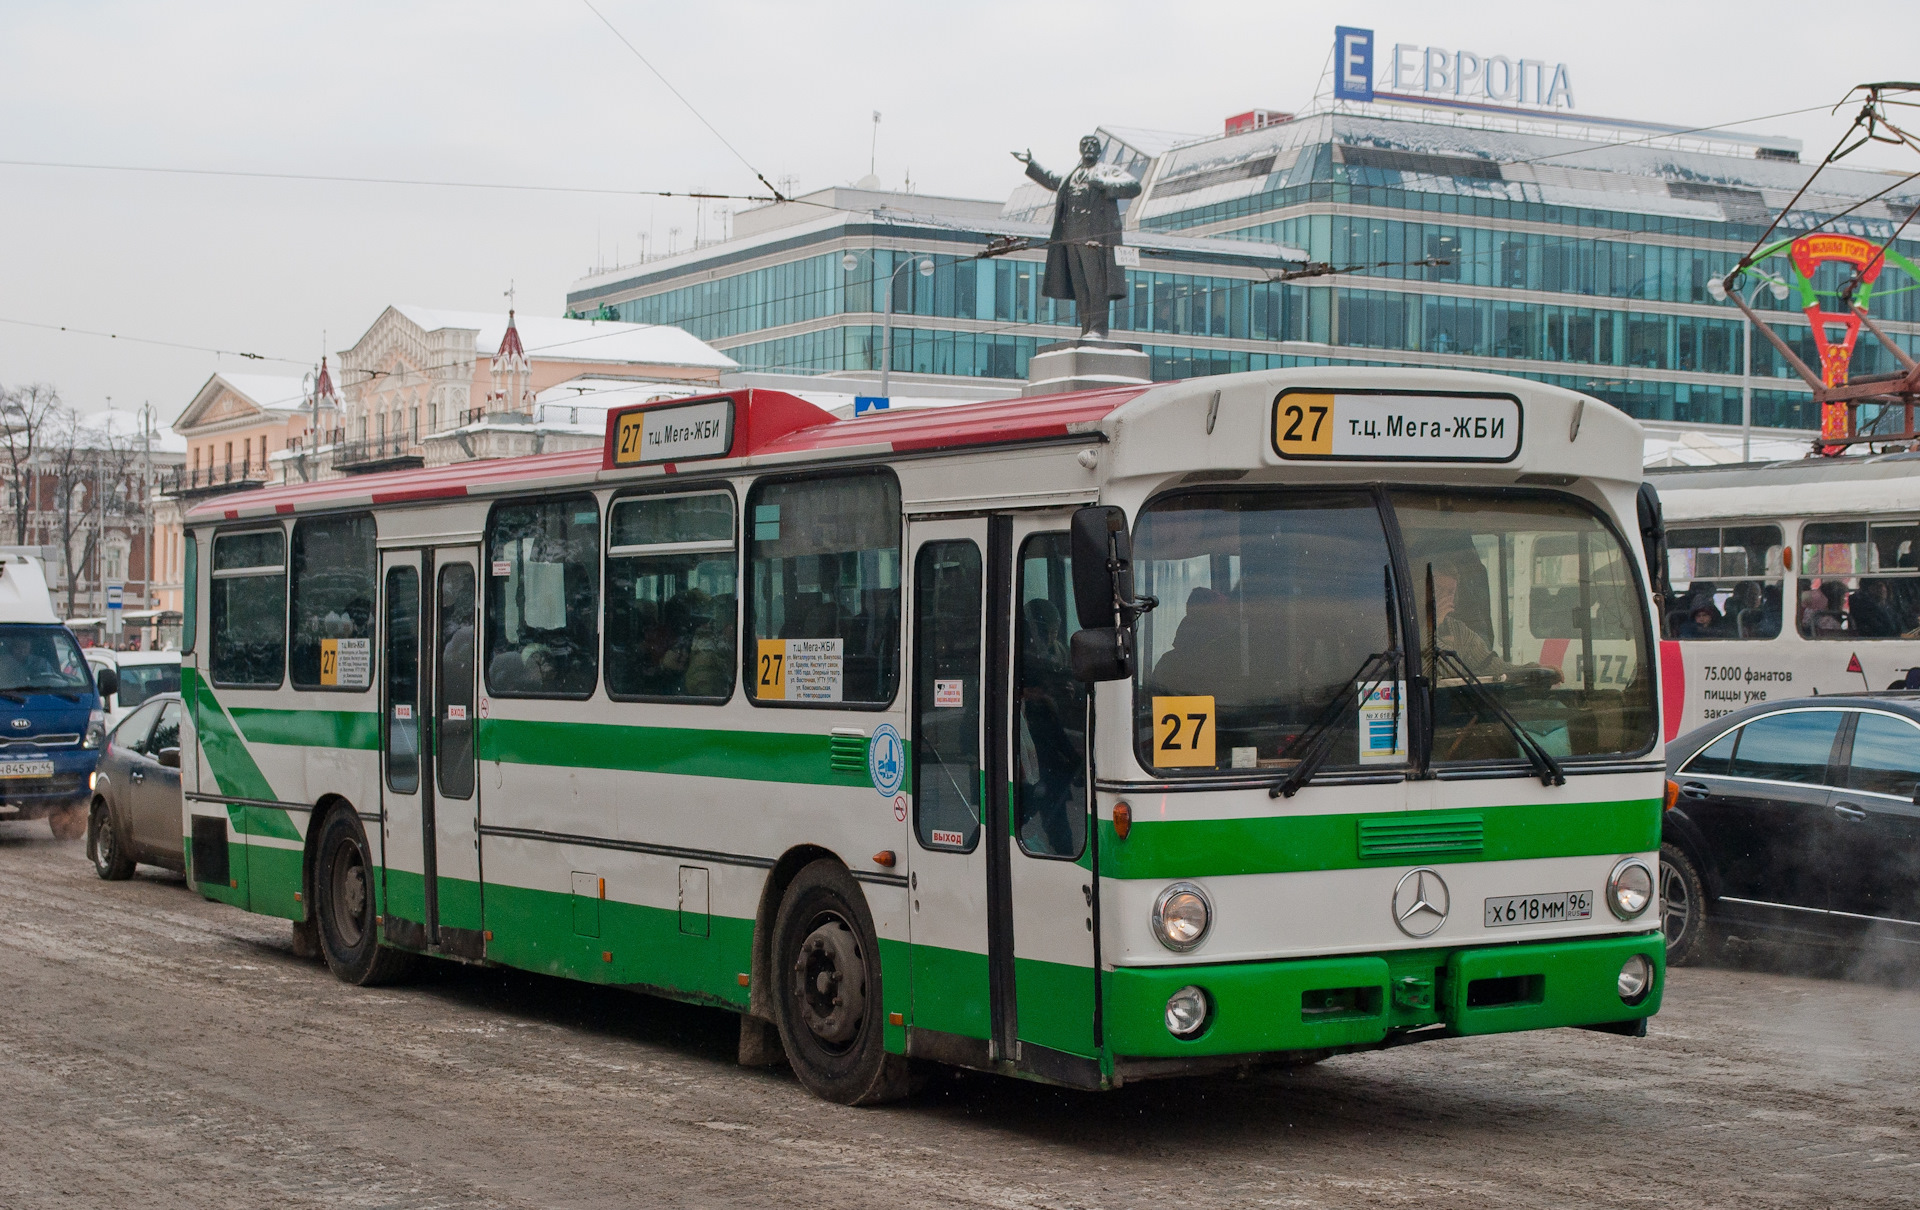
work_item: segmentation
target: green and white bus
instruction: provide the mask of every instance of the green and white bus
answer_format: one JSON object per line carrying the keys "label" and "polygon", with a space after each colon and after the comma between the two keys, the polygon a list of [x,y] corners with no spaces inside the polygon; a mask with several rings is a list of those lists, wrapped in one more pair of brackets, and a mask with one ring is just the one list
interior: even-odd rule
{"label": "green and white bus", "polygon": [[742,1062],[786,1061],[815,1094],[851,1104],[900,1096],[918,1059],[1084,1087],[1472,1034],[1575,1025],[1637,1035],[1660,1002],[1664,970],[1655,884],[1664,780],[1643,537],[1635,524],[1642,434],[1634,421],[1597,400],[1527,381],[1456,372],[1304,368],[839,419],[790,394],[750,389],[612,413],[605,448],[285,485],[203,501],[188,514],[184,824],[193,884],[207,897],[293,921],[296,939],[352,984],[393,982],[423,957],[506,966],[722,1007],[742,1014]]}

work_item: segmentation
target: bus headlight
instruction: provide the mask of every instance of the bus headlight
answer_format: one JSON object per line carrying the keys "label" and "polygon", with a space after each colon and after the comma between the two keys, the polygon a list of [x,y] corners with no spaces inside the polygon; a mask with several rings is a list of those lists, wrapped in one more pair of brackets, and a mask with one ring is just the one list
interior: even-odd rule
{"label": "bus headlight", "polygon": [[1608,905],[1614,914],[1622,920],[1630,920],[1644,913],[1653,900],[1654,876],[1646,864],[1638,858],[1627,858],[1618,863],[1611,872],[1607,886]]}
{"label": "bus headlight", "polygon": [[1178,882],[1169,886],[1160,893],[1154,906],[1152,924],[1154,934],[1164,946],[1177,952],[1191,951],[1200,944],[1210,929],[1211,919],[1211,905],[1204,891],[1192,882]]}
{"label": "bus headlight", "polygon": [[[1636,1005],[1645,999],[1651,988],[1653,976],[1651,963],[1642,955],[1636,954],[1629,957],[1620,969],[1617,979],[1618,993],[1623,1002],[1630,1006]],[[1170,1022],[1172,1010],[1170,1006],[1169,1013]]]}
{"label": "bus headlight", "polygon": [[1176,992],[1167,1002],[1165,1013],[1166,1024],[1170,1033],[1179,1038],[1190,1039],[1202,1033],[1208,1024],[1210,1003],[1209,998],[1203,989],[1190,985]]}

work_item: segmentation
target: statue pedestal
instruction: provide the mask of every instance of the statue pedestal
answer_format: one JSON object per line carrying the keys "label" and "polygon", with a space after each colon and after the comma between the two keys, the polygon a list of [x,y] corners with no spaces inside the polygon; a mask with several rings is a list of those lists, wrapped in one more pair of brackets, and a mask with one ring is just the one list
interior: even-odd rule
{"label": "statue pedestal", "polygon": [[1041,345],[1030,360],[1028,380],[1022,395],[1029,396],[1123,385],[1146,384],[1151,381],[1151,362],[1140,345],[1100,340],[1085,339]]}

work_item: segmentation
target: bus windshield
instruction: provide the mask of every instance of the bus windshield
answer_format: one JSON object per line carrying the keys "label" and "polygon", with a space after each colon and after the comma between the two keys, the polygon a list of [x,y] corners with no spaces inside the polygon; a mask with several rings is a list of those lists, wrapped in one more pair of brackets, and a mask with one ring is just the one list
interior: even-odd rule
{"label": "bus windshield", "polygon": [[[1139,622],[1137,743],[1147,766],[1172,773],[1289,768],[1314,744],[1301,738],[1319,721],[1332,742],[1325,768],[1406,765],[1410,751],[1403,695],[1410,657],[1434,682],[1431,760],[1442,763],[1521,760],[1520,744],[1489,702],[1489,695],[1553,757],[1576,758],[1640,752],[1653,741],[1654,717],[1646,619],[1628,550],[1590,510],[1566,496],[1419,490],[1387,493],[1406,551],[1412,584],[1397,584],[1382,514],[1366,490],[1302,491],[1230,489],[1166,497],[1145,508],[1135,531],[1135,563],[1141,589],[1161,602]],[[1409,658],[1398,639],[1401,593],[1418,621],[1421,637]],[[1211,724],[1213,738],[1195,746],[1194,729]]]}

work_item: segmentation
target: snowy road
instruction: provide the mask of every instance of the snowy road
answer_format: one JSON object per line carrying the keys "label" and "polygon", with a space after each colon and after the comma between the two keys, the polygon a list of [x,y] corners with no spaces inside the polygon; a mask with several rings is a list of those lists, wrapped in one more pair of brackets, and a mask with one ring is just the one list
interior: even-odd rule
{"label": "snowy road", "polygon": [[1579,1032],[1432,1043],[1286,1073],[1140,1085],[1097,1097],[980,1076],[941,1075],[907,1105],[854,1111],[812,1100],[785,1073],[734,1067],[734,1019],[722,1013],[509,973],[438,967],[413,986],[364,992],[291,955],[287,925],[206,902],[146,868],[130,883],[97,882],[78,844],[52,842],[43,825],[0,825],[0,1207],[277,1207],[946,1206],[1042,1207],[1397,1206],[1913,1206],[1920,1174],[1920,993],[1873,980],[1779,974],[1777,959],[1678,972],[1645,1042]]}

